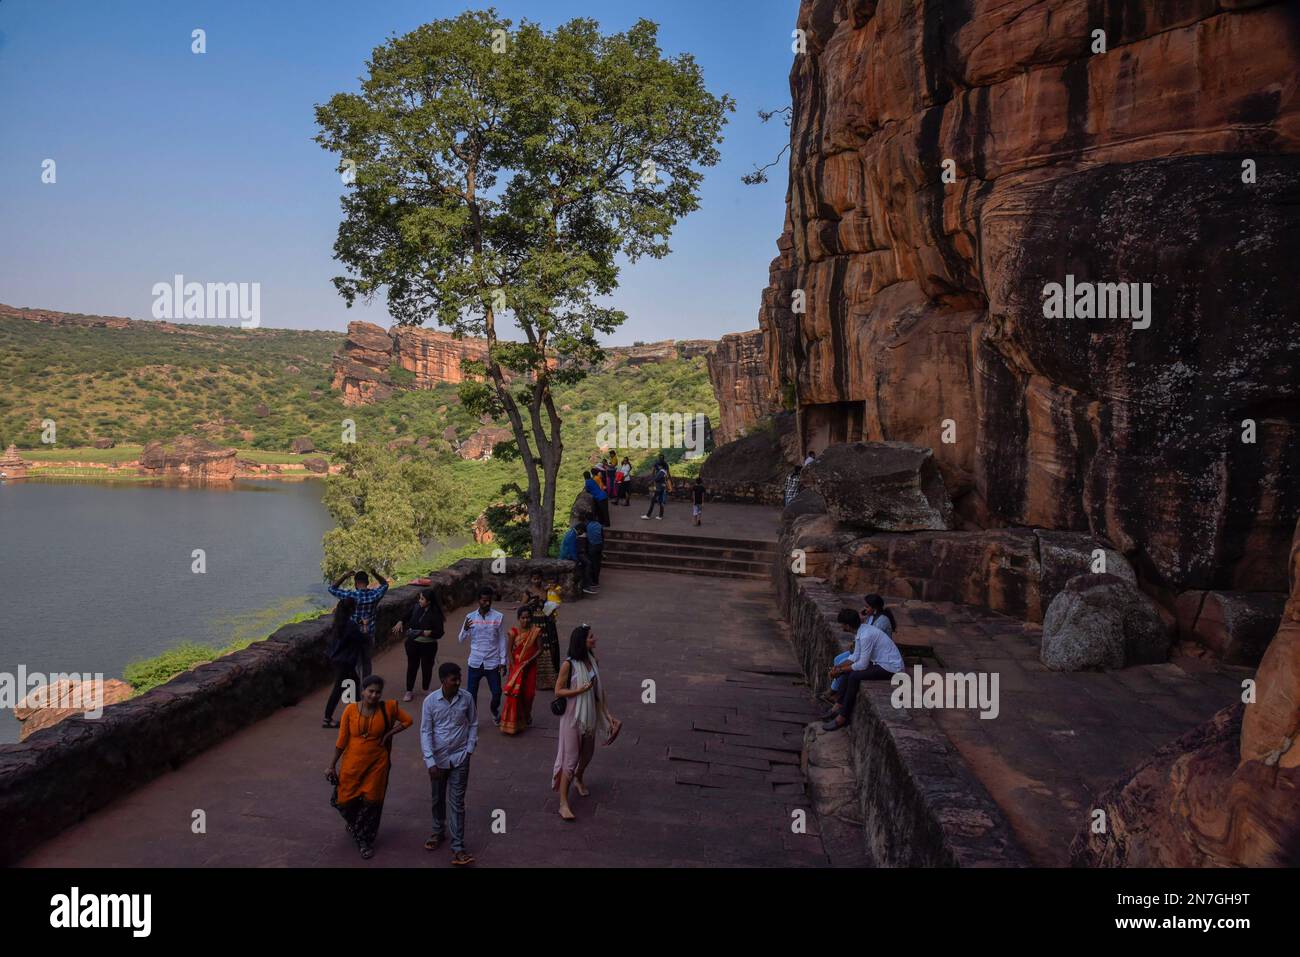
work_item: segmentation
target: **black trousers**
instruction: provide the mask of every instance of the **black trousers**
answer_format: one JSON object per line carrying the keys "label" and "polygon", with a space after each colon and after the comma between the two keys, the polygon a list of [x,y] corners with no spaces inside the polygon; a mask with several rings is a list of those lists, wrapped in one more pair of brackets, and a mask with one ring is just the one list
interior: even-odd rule
{"label": "black trousers", "polygon": [[587,554],[579,552],[576,558],[576,563],[580,572],[580,579],[581,587],[586,588],[595,583],[592,580],[592,565],[589,553],[590,547],[589,545]]}
{"label": "black trousers", "polygon": [[334,665],[335,681],[325,707],[324,716],[326,720],[333,720],[334,713],[341,699],[346,681],[352,681],[354,686],[354,698],[359,698],[359,689],[356,665],[344,666]]}
{"label": "black trousers", "polygon": [[413,691],[417,670],[421,671],[422,689],[427,692],[430,687],[437,650],[437,641],[419,642],[407,637],[404,644],[407,660],[406,681],[405,688],[408,692]]}
{"label": "black trousers", "polygon": [[592,584],[599,585],[599,580],[601,568],[603,552],[603,545],[594,545],[588,544],[588,557],[590,565],[590,575]]}
{"label": "black trousers", "polygon": [[873,680],[887,680],[893,677],[893,673],[875,664],[870,664],[867,669],[860,671],[851,671],[846,675],[840,701],[841,712],[847,721],[851,721],[859,687],[862,681]]}
{"label": "black trousers", "polygon": [[611,523],[608,497],[605,499],[594,502],[599,523],[604,527],[609,527]]}

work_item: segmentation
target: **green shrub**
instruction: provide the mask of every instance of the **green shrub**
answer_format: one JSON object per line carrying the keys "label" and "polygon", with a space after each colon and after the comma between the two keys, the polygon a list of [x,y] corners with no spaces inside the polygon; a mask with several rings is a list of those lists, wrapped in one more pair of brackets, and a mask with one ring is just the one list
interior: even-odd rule
{"label": "green shrub", "polygon": [[125,667],[123,677],[138,693],[142,693],[167,682],[176,676],[201,664],[214,660],[218,655],[217,650],[194,642],[186,642],[157,656],[132,662]]}

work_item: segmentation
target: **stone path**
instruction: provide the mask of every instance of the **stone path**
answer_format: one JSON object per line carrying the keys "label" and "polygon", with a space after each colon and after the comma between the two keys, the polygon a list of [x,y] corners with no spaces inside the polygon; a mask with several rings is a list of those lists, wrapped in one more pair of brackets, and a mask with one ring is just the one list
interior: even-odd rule
{"label": "stone path", "polygon": [[[538,691],[535,726],[522,736],[508,739],[489,723],[486,686],[480,690],[481,736],[470,779],[468,842],[481,867],[519,865],[644,866],[815,866],[829,863],[797,769],[802,727],[814,715],[767,584],[608,569],[600,596],[561,607],[561,634],[584,621],[594,626],[614,712],[626,725],[614,747],[599,747],[588,775],[591,797],[574,799],[578,822],[562,823],[550,784],[558,720],[549,713],[550,694]],[[362,862],[328,801],[329,789],[323,778],[335,733],[319,728],[325,688],[303,702],[261,721],[85,820],[29,855],[26,866],[448,866],[450,851],[427,853],[421,847],[429,829],[429,788],[414,728],[395,741],[395,763],[376,856]],[[375,669],[389,679],[388,696],[400,695],[405,656],[397,648],[379,656]],[[441,642],[439,659],[465,663],[465,650],[452,639]],[[207,834],[191,834],[192,810],[206,811]],[[506,833],[492,834],[493,811],[505,811]],[[655,704],[642,703],[643,681],[654,681]],[[804,810],[807,832],[794,834],[792,822]],[[418,716],[419,696],[407,712]],[[458,623],[468,608],[448,618]]]}
{"label": "stone path", "polygon": [[1068,842],[1086,822],[1097,794],[1164,745],[1240,698],[1242,680],[1253,675],[1253,669],[1228,667],[1208,659],[1177,657],[1169,663],[1098,673],[1048,671],[1038,659],[1041,628],[976,606],[905,601],[890,605],[899,620],[898,639],[901,643],[932,646],[945,672],[996,672],[999,677],[1000,714],[994,719],[981,719],[975,710],[933,710],[942,729],[1006,815],[1024,848],[1039,866],[1068,865]]}

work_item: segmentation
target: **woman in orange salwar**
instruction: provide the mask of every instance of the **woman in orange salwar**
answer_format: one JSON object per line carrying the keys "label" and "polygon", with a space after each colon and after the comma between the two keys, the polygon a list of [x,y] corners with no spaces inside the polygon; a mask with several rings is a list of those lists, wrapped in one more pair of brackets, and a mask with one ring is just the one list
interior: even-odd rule
{"label": "woman in orange salwar", "polygon": [[391,764],[391,743],[393,736],[411,726],[413,719],[400,709],[396,701],[382,701],[384,682],[380,676],[372,674],[363,679],[361,700],[346,707],[341,718],[334,759],[326,773],[326,779],[336,786],[331,802],[343,816],[348,833],[353,837],[363,858],[371,858],[380,822]]}
{"label": "woman in orange salwar", "polygon": [[505,699],[500,718],[500,730],[506,734],[519,734],[532,723],[532,708],[535,696],[537,675],[537,660],[540,650],[541,627],[532,623],[531,609],[526,604],[517,610],[518,625],[510,630],[508,638],[508,658],[510,670],[503,688]]}

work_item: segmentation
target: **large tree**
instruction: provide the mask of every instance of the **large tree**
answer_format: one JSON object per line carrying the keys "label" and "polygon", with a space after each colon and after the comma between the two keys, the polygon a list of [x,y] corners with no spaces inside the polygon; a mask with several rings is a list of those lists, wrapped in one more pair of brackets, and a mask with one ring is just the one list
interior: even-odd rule
{"label": "large tree", "polygon": [[710,94],[691,55],[666,58],[658,48],[656,24],[642,19],[624,33],[601,35],[597,22],[578,18],[551,31],[524,20],[517,28],[490,9],[430,23],[374,49],[358,93],[340,93],[316,109],[319,142],[356,175],[345,195],[334,255],[349,272],[333,281],[348,303],[386,293],[390,314],[401,324],[437,323],[488,340],[488,358],[461,392],[470,407],[510,421],[524,469],[533,555],[544,555],[551,539],[556,486],[563,450],[552,387],[581,377],[602,355],[596,336],[612,332],[626,316],[597,302],[617,288],[619,258],[664,257],[673,225],[698,206],[699,167],[715,165],[730,97]]}

